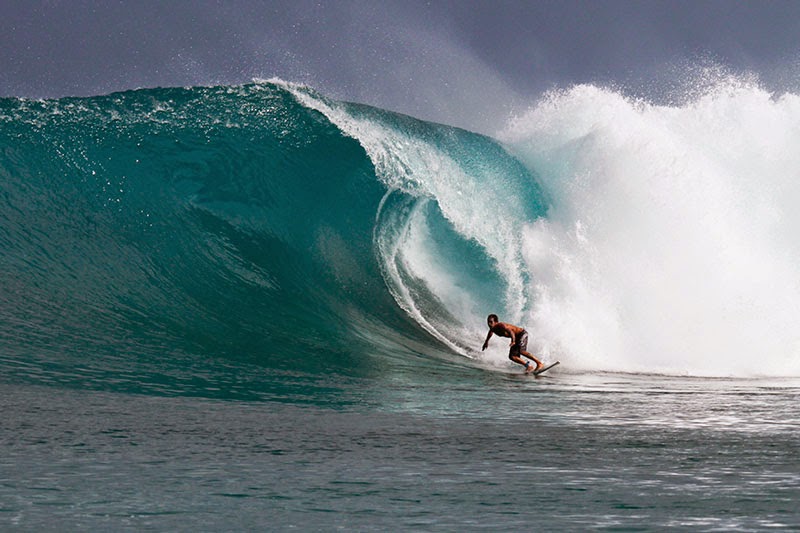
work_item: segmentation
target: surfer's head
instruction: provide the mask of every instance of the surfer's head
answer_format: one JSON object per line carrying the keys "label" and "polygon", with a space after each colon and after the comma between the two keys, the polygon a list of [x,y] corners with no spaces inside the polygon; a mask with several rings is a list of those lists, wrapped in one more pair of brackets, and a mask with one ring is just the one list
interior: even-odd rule
{"label": "surfer's head", "polygon": [[493,327],[495,324],[499,322],[499,317],[495,314],[489,314],[487,318],[487,323],[489,327]]}

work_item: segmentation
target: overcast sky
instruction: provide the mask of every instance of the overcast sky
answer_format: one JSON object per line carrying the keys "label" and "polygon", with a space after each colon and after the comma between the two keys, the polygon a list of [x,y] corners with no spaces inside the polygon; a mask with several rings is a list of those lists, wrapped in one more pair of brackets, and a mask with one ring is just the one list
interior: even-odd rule
{"label": "overcast sky", "polygon": [[381,1],[131,0],[0,0],[0,96],[51,97],[67,95],[93,95],[141,87],[228,84],[273,77],[308,83],[330,96],[372,104],[429,119],[486,131],[498,123],[497,118],[531,103],[545,90],[581,82],[611,83],[658,95],[658,86],[701,63],[714,63],[732,71],[756,73],[771,88],[796,88],[800,64],[800,1],[577,1],[417,0]]}

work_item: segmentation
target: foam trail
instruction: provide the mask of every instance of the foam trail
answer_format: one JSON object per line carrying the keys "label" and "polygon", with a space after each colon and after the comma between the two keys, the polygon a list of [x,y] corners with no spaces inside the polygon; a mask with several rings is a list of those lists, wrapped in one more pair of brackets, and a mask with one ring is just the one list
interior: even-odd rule
{"label": "foam trail", "polygon": [[535,108],[509,125],[501,136],[526,165],[536,170],[553,203],[548,218],[530,222],[524,229],[524,259],[534,279],[526,317],[536,335],[539,350],[559,355],[570,367],[597,370],[674,373],[696,375],[800,375],[800,153],[800,97],[791,93],[776,97],[754,85],[727,80],[692,102],[674,108],[628,99],[616,92],[586,85],[547,95]]}

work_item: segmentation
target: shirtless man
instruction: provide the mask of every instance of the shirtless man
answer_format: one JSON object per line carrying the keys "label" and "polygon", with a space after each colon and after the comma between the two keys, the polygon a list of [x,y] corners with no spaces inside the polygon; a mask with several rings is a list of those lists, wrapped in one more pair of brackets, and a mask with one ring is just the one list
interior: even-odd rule
{"label": "shirtless man", "polygon": [[[534,356],[526,351],[527,349],[528,333],[522,328],[511,324],[500,322],[496,314],[490,314],[487,319],[489,330],[488,334],[482,348],[483,351],[488,347],[489,339],[495,334],[501,337],[507,337],[511,339],[509,354],[509,359],[526,367],[526,373],[537,371],[544,366],[542,362]],[[530,361],[526,361],[520,356],[524,356],[537,364],[534,369]]]}

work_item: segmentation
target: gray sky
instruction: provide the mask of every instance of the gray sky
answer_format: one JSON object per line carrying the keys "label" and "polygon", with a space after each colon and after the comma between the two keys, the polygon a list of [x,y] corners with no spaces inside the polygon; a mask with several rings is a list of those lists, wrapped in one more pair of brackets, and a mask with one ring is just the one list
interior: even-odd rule
{"label": "gray sky", "polygon": [[532,103],[546,89],[581,82],[609,83],[656,96],[699,64],[712,62],[733,71],[757,73],[769,88],[795,88],[800,67],[800,1],[712,1],[495,1],[457,0],[343,1],[81,0],[0,0],[0,96],[38,97],[101,94],[130,88],[243,83],[256,77],[305,82],[334,97],[372,104],[429,119],[489,132],[510,113]]}

